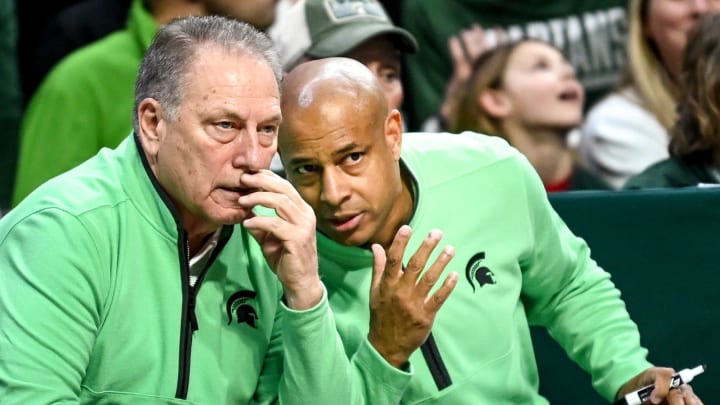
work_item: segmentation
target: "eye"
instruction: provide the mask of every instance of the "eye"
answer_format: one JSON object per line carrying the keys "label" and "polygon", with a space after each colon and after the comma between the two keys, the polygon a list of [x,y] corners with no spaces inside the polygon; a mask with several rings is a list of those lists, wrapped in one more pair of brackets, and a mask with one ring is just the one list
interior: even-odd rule
{"label": "eye", "polygon": [[277,132],[278,126],[275,124],[266,124],[258,127],[257,131],[258,137],[260,144],[266,147],[270,147],[270,146],[274,145],[275,141],[277,137]]}
{"label": "eye", "polygon": [[309,165],[303,165],[296,168],[295,167],[295,172],[301,175],[305,175],[313,173],[317,171],[317,166],[307,164]]}
{"label": "eye", "polygon": [[386,69],[381,69],[378,76],[380,80],[387,82],[392,82],[400,80],[400,76],[398,70],[391,68],[384,68]]}
{"label": "eye", "polygon": [[384,73],[384,77],[388,80],[395,80],[399,79],[399,73],[393,70],[390,70]]}
{"label": "eye", "polygon": [[237,134],[237,128],[234,122],[229,120],[220,120],[216,121],[212,121],[210,127],[208,127],[208,134],[214,139],[219,142],[224,143],[232,142],[236,138]]}
{"label": "eye", "polygon": [[346,157],[346,161],[350,164],[354,164],[358,162],[362,159],[362,155],[364,155],[360,152],[354,152],[352,153],[351,153]]}
{"label": "eye", "polygon": [[535,62],[532,68],[534,69],[532,70],[543,70],[548,68],[549,67],[549,63],[547,61],[543,60],[540,60]]}
{"label": "eye", "polygon": [[277,131],[277,126],[275,125],[266,125],[261,128],[261,132],[265,134],[267,134],[274,135]]}

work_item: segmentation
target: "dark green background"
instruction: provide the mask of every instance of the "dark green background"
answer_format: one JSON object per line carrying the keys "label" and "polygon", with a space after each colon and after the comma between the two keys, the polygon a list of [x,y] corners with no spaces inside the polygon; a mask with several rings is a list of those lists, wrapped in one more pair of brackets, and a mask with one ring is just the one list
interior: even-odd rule
{"label": "dark green background", "polygon": [[[550,194],[551,203],[573,231],[588,242],[594,259],[612,275],[612,279],[621,291],[631,316],[639,326],[642,344],[650,350],[649,360],[655,364],[680,369],[707,363],[709,369],[693,381],[692,386],[705,404],[720,404],[720,298],[718,265],[720,258],[720,189],[694,189],[603,192],[577,192]],[[540,392],[554,404],[607,404],[592,388],[589,376],[573,363],[543,329],[533,328],[533,337],[540,375]]]}

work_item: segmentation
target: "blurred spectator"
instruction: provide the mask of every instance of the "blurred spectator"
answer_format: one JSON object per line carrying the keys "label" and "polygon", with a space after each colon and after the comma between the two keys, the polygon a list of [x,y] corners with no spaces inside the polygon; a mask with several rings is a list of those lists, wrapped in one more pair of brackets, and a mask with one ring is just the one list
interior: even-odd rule
{"label": "blurred spectator", "polygon": [[22,96],[19,82],[17,48],[18,32],[15,0],[0,0],[0,141],[1,145],[0,150],[0,216],[9,208],[17,157],[18,131],[22,108]]}
{"label": "blurred spectator", "polygon": [[450,120],[451,132],[474,131],[502,137],[526,156],[540,176],[548,192],[588,189],[608,189],[608,185],[576,164],[575,157],[566,140],[569,131],[582,123],[584,91],[576,77],[573,68],[558,49],[543,40],[526,39],[502,44],[482,54],[476,62],[469,81],[463,88],[455,117]]}
{"label": "blurred spectator", "polygon": [[614,188],[620,188],[630,176],[638,173],[650,165],[669,156],[667,150],[669,139],[668,131],[675,121],[678,95],[678,83],[687,36],[699,17],[708,11],[720,9],[720,3],[716,0],[696,0],[688,1],[666,0],[631,0],[629,9],[630,27],[627,46],[628,54],[627,74],[623,77],[618,90],[596,105],[589,113],[583,126],[579,149],[579,155],[586,167],[604,179]]}
{"label": "blurred spectator", "polygon": [[215,14],[233,17],[264,29],[274,21],[275,0],[258,0],[237,2],[229,0],[133,0],[126,27],[75,51],[59,62],[51,71],[33,96],[23,119],[21,130],[19,162],[12,202],[14,206],[34,189],[45,181],[75,166],[92,156],[103,147],[115,147],[131,130],[128,120],[132,112],[134,83],[138,67],[146,49],[159,26],[177,17],[191,15]]}
{"label": "blurred spectator", "polygon": [[54,65],[64,57],[73,51],[112,32],[123,28],[126,22],[131,0],[84,0],[64,9],[44,27],[42,36],[36,47],[32,66],[22,80],[25,99],[25,104],[29,100],[43,79]]}
{"label": "blurred spectator", "polygon": [[[401,110],[405,97],[401,78],[402,68],[402,53],[412,53],[418,51],[418,45],[413,36],[405,30],[394,25],[381,4],[375,0],[298,0],[283,12],[269,32],[275,43],[285,70],[289,71],[295,66],[304,61],[329,57],[344,56],[357,60],[367,66],[380,81],[390,109]],[[278,174],[284,175],[282,163],[277,153],[271,165],[271,169]]]}
{"label": "blurred spectator", "polygon": [[684,57],[681,78],[681,97],[678,109],[678,119],[671,131],[671,139],[669,147],[670,157],[651,166],[639,174],[629,179],[624,188],[682,187],[695,186],[702,184],[720,184],[720,14],[710,14],[700,19],[693,34],[689,38]]}
{"label": "blurred spectator", "polygon": [[616,81],[618,73],[625,64],[624,47],[627,23],[626,12],[626,0],[567,0],[550,2],[491,0],[417,0],[403,2],[401,26],[409,30],[416,38],[421,48],[416,55],[407,57],[406,89],[409,97],[407,106],[411,128],[416,128],[440,110],[444,91],[453,71],[448,41],[453,37],[460,37],[475,24],[483,34],[480,39],[463,44],[469,60],[473,54],[477,55],[476,49],[488,49],[505,40],[515,40],[525,37],[538,38],[553,44],[562,50],[574,67],[588,95],[587,106],[607,92]]}
{"label": "blurred spectator", "polygon": [[[263,31],[267,30],[275,22],[275,13],[278,0],[203,0],[199,3],[203,3],[207,14],[212,15],[225,15],[250,24],[256,28]],[[157,0],[145,0],[148,1],[159,1]],[[198,2],[198,0],[193,1]]]}
{"label": "blurred spectator", "polygon": [[403,53],[417,52],[418,46],[413,36],[405,30],[394,25],[380,3],[375,0],[299,0],[282,17],[269,33],[275,42],[286,72],[303,61],[330,57],[343,56],[355,59],[368,66],[380,81],[391,109],[400,109],[404,98],[404,92],[401,79],[401,58]]}
{"label": "blurred spectator", "polygon": [[298,2],[298,0],[277,0],[275,8],[275,18],[272,24],[268,27],[266,31],[271,38],[274,38],[273,32],[277,29],[278,23],[285,20],[284,14],[292,8],[292,6]]}

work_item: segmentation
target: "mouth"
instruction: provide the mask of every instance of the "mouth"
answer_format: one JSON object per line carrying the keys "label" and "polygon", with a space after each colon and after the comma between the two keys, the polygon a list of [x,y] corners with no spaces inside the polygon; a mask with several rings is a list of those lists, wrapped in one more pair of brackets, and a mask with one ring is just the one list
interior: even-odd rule
{"label": "mouth", "polygon": [[562,101],[578,101],[580,98],[580,93],[578,90],[574,89],[569,89],[559,93],[561,94],[557,97]]}
{"label": "mouth", "polygon": [[258,191],[260,190],[256,188],[238,187],[219,187],[219,189],[229,193],[237,194],[235,195],[239,196],[244,196]]}
{"label": "mouth", "polygon": [[358,214],[337,216],[326,218],[326,221],[332,226],[335,231],[340,232],[346,232],[353,229],[357,227],[362,217],[362,213]]}

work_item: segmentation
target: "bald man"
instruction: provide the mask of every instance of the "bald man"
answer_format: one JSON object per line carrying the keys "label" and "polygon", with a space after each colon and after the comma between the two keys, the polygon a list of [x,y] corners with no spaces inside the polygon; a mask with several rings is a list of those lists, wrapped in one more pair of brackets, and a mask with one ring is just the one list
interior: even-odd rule
{"label": "bald man", "polygon": [[[544,325],[576,362],[592,375],[594,388],[609,401],[652,382],[657,385],[651,397],[658,402],[665,398],[671,405],[701,403],[688,385],[681,390],[668,390],[672,369],[655,367],[647,361],[647,350],[639,345],[639,333],[609,276],[591,258],[586,243],[572,234],[549,204],[542,183],[525,157],[503,140],[474,133],[452,134],[414,134],[403,139],[401,118],[396,109],[389,112],[381,87],[367,67],[348,58],[331,58],[303,63],[285,77],[281,105],[283,116],[278,145],[288,179],[317,213],[319,267],[348,356],[369,346],[387,361],[387,369],[407,370],[407,387],[402,394],[402,403],[483,404],[517,403],[543,404],[548,402],[538,394],[538,377],[528,325]],[[417,284],[413,283],[426,263],[444,262],[442,275],[433,263]],[[429,324],[433,330],[419,351],[413,349]],[[417,296],[446,275],[435,295]],[[387,266],[382,270],[372,256],[380,257],[387,251]],[[419,303],[427,312],[411,312],[409,302]],[[416,288],[399,293],[395,286],[412,283]],[[429,253],[442,235],[443,249]],[[452,291],[441,309],[431,302],[443,300]]]}

